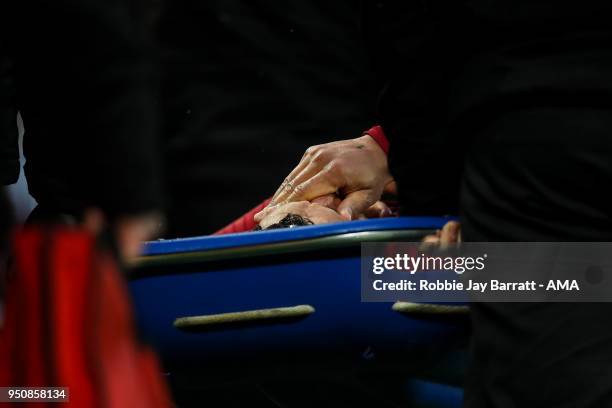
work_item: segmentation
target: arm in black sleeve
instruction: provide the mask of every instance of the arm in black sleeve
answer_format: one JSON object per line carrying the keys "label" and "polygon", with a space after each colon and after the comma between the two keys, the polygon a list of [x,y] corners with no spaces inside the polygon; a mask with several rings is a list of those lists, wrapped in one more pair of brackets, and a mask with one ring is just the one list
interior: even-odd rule
{"label": "arm in black sleeve", "polygon": [[469,33],[469,19],[461,7],[461,1],[426,2],[422,1],[398,1],[369,2],[364,24],[372,56],[375,60],[380,82],[384,85],[379,104],[379,119],[390,142],[389,164],[391,172],[398,183],[398,190],[403,213],[407,215],[436,215],[457,213],[459,189],[462,166],[462,155],[459,140],[449,137],[447,120],[450,89],[464,57]]}
{"label": "arm in black sleeve", "polygon": [[12,57],[6,44],[1,44],[0,47],[0,186],[16,183],[20,169],[18,143],[18,131],[16,121],[16,116],[14,80],[12,69]]}
{"label": "arm in black sleeve", "polygon": [[18,80],[18,100],[25,126],[24,147],[26,159],[26,174],[31,192],[40,203],[47,203],[61,211],[78,211],[88,206],[99,207],[112,217],[141,213],[161,209],[159,146],[157,124],[157,75],[141,14],[130,0],[20,0],[15,6],[15,33]]}

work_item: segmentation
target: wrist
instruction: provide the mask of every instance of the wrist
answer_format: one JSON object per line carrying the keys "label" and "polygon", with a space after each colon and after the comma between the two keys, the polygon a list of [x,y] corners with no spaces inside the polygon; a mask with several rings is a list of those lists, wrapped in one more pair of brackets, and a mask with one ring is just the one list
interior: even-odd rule
{"label": "wrist", "polygon": [[385,152],[380,145],[372,136],[367,133],[364,133],[363,135],[355,139],[355,140],[358,144],[363,146],[367,149],[377,153],[377,155],[380,154],[385,154],[386,156]]}
{"label": "wrist", "polygon": [[368,151],[372,152],[368,160],[370,164],[372,171],[380,177],[379,181],[381,183],[381,190],[387,184],[393,181],[393,178],[390,174],[388,168],[388,159],[385,150],[370,134],[366,133],[362,136],[354,140],[360,145],[364,146]]}
{"label": "wrist", "polygon": [[384,152],[386,154],[388,154],[389,148],[389,142],[386,136],[382,127],[378,125],[370,128],[364,134],[368,136],[375,141]]}

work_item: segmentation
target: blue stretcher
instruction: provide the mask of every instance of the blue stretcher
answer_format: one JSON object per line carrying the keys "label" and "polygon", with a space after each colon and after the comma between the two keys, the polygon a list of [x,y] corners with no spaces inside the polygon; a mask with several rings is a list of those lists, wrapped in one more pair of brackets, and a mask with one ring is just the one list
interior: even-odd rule
{"label": "blue stretcher", "polygon": [[297,376],[325,372],[392,372],[404,376],[416,376],[451,385],[461,384],[463,365],[456,363],[466,344],[468,324],[464,306],[437,310],[412,304],[361,303],[360,274],[360,243],[365,242],[417,241],[423,236],[442,227],[449,219],[441,217],[404,217],[312,226],[287,229],[151,242],[146,245],[145,253],[129,282],[139,324],[143,333],[157,348],[166,368],[171,374],[184,373],[209,381],[225,381],[252,376]]}

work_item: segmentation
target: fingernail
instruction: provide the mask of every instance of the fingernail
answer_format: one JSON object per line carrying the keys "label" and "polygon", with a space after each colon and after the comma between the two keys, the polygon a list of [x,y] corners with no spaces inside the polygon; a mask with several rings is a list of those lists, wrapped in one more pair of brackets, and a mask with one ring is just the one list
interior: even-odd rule
{"label": "fingernail", "polygon": [[352,220],[352,210],[350,209],[346,209],[342,211],[341,214],[344,218],[347,218],[347,220]]}

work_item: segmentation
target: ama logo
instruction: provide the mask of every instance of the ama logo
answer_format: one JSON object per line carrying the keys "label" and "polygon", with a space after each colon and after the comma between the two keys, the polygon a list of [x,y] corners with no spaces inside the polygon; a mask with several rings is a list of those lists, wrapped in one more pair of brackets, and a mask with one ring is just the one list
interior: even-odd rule
{"label": "ama logo", "polygon": [[552,290],[557,291],[561,290],[570,291],[577,290],[575,291],[580,291],[579,285],[576,280],[549,280],[546,289],[547,291]]}

